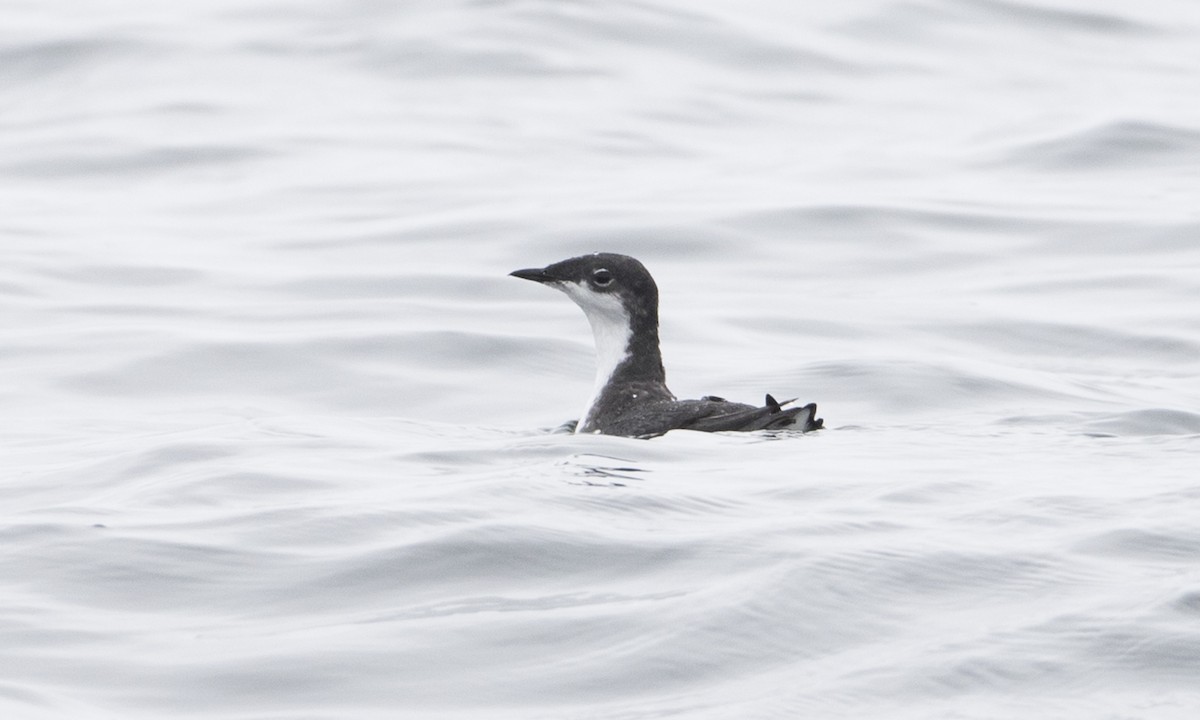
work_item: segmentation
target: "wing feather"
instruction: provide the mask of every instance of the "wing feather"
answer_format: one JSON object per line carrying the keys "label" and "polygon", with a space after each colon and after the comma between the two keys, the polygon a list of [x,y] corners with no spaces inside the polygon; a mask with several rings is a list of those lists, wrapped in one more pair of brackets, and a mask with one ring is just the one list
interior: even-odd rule
{"label": "wing feather", "polygon": [[778,402],[769,394],[763,407],[727,401],[710,396],[698,400],[670,401],[651,403],[632,410],[604,429],[610,434],[644,437],[661,435],[673,429],[686,429],[705,432],[736,431],[751,431],[768,429],[791,428],[807,432],[821,428],[824,421],[815,417],[816,404],[809,404],[801,407],[783,408],[794,400]]}

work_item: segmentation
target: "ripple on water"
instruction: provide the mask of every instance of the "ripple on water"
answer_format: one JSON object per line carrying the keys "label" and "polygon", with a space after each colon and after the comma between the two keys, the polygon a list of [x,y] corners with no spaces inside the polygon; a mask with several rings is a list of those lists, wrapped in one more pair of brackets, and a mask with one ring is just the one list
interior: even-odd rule
{"label": "ripple on water", "polygon": [[1187,435],[1200,435],[1200,413],[1162,408],[1151,408],[1140,410],[1132,410],[1099,417],[1086,421],[1084,427],[1089,432],[1122,436]]}
{"label": "ripple on water", "polygon": [[1200,558],[1200,532],[1181,532],[1177,529],[1159,532],[1140,528],[1125,528],[1102,533],[1080,542],[1077,547],[1083,552],[1098,555],[1160,561],[1170,563],[1186,563]]}
{"label": "ripple on water", "polygon": [[1048,140],[1032,143],[1009,152],[1004,162],[1047,170],[1086,171],[1140,167],[1161,167],[1200,166],[1200,131],[1146,122],[1115,122],[1083,130]]}

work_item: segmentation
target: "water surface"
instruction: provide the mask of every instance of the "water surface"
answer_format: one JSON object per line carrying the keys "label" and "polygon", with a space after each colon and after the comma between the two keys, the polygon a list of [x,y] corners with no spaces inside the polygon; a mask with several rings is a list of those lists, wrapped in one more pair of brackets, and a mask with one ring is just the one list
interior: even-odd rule
{"label": "water surface", "polygon": [[[1200,215],[1200,15],[1189,2],[867,1],[811,9],[778,2],[412,2],[408,3],[118,2],[59,9],[13,0],[0,39],[0,243],[0,404],[0,715],[15,718],[797,718],[1194,718],[1200,701]],[[805,436],[671,434],[651,441],[549,433],[580,409],[592,384],[591,336],[580,311],[560,296],[506,274],[597,249],[637,255],[659,279],[667,376],[676,394],[756,401],[765,393],[819,402],[828,429]]]}

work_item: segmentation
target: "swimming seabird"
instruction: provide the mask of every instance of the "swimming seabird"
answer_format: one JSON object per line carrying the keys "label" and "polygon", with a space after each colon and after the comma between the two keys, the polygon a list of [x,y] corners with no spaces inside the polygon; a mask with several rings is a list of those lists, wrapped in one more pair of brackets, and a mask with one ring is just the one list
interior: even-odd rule
{"label": "swimming seabird", "polygon": [[583,309],[593,331],[598,359],[594,391],[575,427],[575,432],[651,438],[677,428],[701,431],[746,431],[787,428],[806,432],[823,428],[823,420],[816,417],[817,404],[786,408],[793,400],[778,402],[768,393],[763,406],[731,402],[717,396],[706,396],[696,400],[678,400],[666,386],[658,335],[658,290],[653,278],[640,261],[624,254],[596,253],[564,260],[539,269],[514,270],[510,275],[537,282],[562,291]]}

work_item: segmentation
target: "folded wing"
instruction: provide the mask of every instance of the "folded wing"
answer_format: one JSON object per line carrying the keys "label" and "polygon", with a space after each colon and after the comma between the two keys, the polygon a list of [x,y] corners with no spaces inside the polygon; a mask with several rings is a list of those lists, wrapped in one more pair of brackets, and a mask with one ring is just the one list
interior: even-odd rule
{"label": "folded wing", "polygon": [[816,416],[817,405],[811,403],[805,406],[784,408],[794,400],[779,402],[768,394],[762,407],[730,402],[718,397],[706,397],[696,400],[670,401],[648,405],[628,414],[605,430],[610,434],[645,437],[660,435],[674,429],[686,429],[705,432],[734,431],[749,431],[786,428],[805,432],[820,429],[824,421]]}

